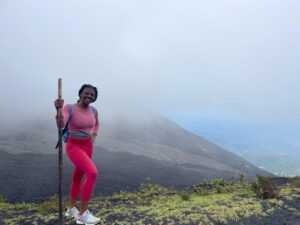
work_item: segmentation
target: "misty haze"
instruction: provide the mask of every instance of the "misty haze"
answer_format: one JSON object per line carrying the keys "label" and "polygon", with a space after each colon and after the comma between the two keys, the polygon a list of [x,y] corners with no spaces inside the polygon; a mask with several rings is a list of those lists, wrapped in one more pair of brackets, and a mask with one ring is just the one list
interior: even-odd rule
{"label": "misty haze", "polygon": [[[112,1],[27,1],[5,0],[0,2],[0,80],[1,84],[0,139],[0,205],[2,200],[14,204],[22,201],[40,203],[57,194],[57,152],[54,148],[58,138],[54,102],[58,94],[57,80],[62,77],[62,96],[66,104],[75,104],[78,99],[78,91],[82,84],[91,84],[99,88],[98,100],[92,104],[99,112],[100,128],[94,147],[94,160],[99,172],[94,192],[101,196],[110,196],[123,191],[138,191],[141,184],[152,183],[180,190],[189,190],[197,185],[220,179],[230,183],[239,183],[245,175],[245,182],[253,182],[257,176],[270,177],[280,185],[288,185],[300,175],[300,106],[299,102],[300,70],[300,41],[299,17],[300,3],[292,0],[282,1],[216,1],[169,1],[120,0]],[[63,195],[68,196],[73,168],[63,146]],[[286,206],[280,218],[292,218],[290,223],[272,216],[270,221],[295,225],[294,218],[300,219],[298,214],[289,214]],[[300,212],[299,193],[290,192],[295,200],[290,205]],[[243,216],[245,224],[260,224],[256,219],[250,220]],[[277,203],[283,207],[287,200],[276,198],[284,203]],[[0,213],[0,223],[7,218]],[[229,224],[240,224],[231,218]],[[211,219],[213,225],[218,220]]]}

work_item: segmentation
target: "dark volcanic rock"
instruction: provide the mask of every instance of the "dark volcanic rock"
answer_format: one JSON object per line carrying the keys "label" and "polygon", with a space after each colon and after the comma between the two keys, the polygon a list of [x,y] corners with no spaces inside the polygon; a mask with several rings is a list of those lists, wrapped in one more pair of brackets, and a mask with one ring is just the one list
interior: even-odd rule
{"label": "dark volcanic rock", "polygon": [[[231,178],[232,174],[225,171],[211,170],[203,167],[198,170],[190,170],[167,161],[161,161],[148,158],[144,156],[135,155],[124,152],[110,152],[100,148],[96,148],[97,153],[94,157],[99,173],[95,187],[94,193],[109,194],[125,189],[132,190],[136,189],[141,183],[145,183],[149,178],[151,182],[158,183],[169,186],[185,187],[200,182],[204,179],[212,179],[218,177],[224,177]],[[58,159],[57,155],[51,154],[40,154],[26,153],[13,155],[1,150],[0,167],[0,177],[2,184],[0,187],[0,192],[9,202],[28,201],[40,202],[53,195],[58,194]],[[64,153],[63,172],[63,191],[64,195],[68,195],[72,174],[73,166]]]}

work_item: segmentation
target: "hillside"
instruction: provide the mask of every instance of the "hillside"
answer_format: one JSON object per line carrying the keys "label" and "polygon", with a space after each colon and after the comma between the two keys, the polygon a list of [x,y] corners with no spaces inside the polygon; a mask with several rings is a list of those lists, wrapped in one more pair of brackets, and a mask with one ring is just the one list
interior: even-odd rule
{"label": "hillside", "polygon": [[[150,178],[154,182],[164,185],[181,187],[200,182],[205,179],[213,179],[221,177],[230,180],[237,180],[240,174],[244,172],[250,180],[257,175],[269,176],[270,174],[254,166],[240,157],[223,149],[212,143],[183,129],[171,121],[161,116],[154,114],[143,114],[143,118],[126,118],[118,117],[111,121],[103,119],[99,136],[96,142],[93,157],[99,171],[95,190],[103,194],[111,194],[122,189],[135,190],[139,184]],[[0,179],[6,181],[0,188],[0,193],[10,202],[23,201],[42,201],[56,192],[57,182],[57,152],[54,148],[56,136],[56,129],[53,123],[37,121],[26,121],[32,128],[25,133],[22,126],[10,134],[0,135],[0,149],[1,153],[0,164]],[[67,194],[72,171],[72,165],[64,154],[64,193]]]}

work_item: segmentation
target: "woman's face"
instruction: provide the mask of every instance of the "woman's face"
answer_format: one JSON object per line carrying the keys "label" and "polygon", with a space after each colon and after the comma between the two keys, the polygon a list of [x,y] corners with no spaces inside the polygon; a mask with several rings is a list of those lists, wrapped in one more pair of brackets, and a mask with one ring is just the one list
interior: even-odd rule
{"label": "woman's face", "polygon": [[80,101],[84,103],[85,104],[89,104],[95,101],[95,93],[94,89],[90,88],[84,88],[80,96]]}

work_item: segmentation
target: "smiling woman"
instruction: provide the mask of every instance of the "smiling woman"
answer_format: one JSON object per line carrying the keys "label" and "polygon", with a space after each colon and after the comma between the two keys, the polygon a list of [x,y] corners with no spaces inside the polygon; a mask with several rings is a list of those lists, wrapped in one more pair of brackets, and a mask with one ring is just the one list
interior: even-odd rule
{"label": "smiling woman", "polygon": [[88,103],[89,104],[96,101],[97,97],[98,97],[98,93],[97,88],[93,86],[88,84],[83,84],[79,91],[79,95],[80,99],[79,98],[78,103],[81,103],[83,107],[88,107]]}
{"label": "smiling woman", "polygon": [[[83,84],[79,91],[79,99],[75,105],[70,104],[64,105],[64,101],[60,99],[55,100],[54,104],[56,108],[62,108],[63,126],[68,126],[69,132],[69,137],[66,144],[66,151],[69,158],[75,166],[71,187],[69,207],[65,215],[73,218],[77,220],[77,223],[86,224],[96,224],[101,220],[94,216],[89,212],[88,207],[98,172],[96,167],[92,159],[93,147],[93,143],[96,137],[99,127],[98,112],[90,104],[96,101],[98,94],[97,88],[88,84]],[[81,202],[80,207],[80,212],[76,207],[76,202],[80,191],[82,178],[86,174],[86,178],[82,186]]]}

